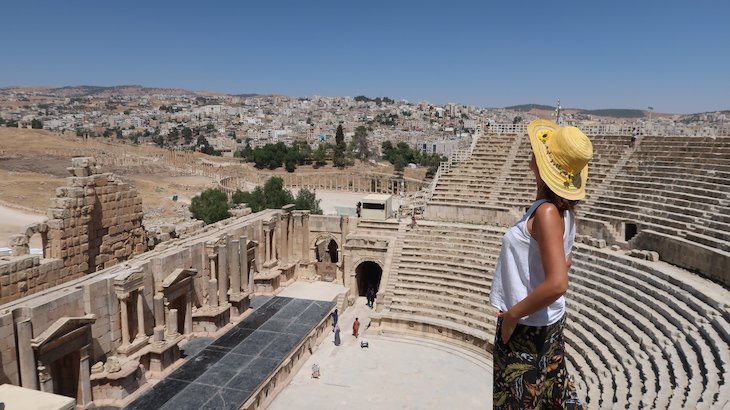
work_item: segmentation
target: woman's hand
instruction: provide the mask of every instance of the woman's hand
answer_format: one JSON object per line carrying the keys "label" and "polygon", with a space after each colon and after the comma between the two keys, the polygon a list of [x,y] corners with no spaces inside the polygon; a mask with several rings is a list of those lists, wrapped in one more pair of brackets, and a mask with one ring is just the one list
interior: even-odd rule
{"label": "woman's hand", "polygon": [[498,312],[497,315],[498,317],[502,318],[501,333],[501,338],[503,343],[507,344],[515,330],[518,322],[518,318],[513,317],[509,310],[506,312]]}

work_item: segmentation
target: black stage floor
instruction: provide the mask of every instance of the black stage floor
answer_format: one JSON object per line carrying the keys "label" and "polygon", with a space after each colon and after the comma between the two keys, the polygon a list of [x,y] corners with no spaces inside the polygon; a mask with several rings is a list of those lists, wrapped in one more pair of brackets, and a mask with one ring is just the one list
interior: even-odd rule
{"label": "black stage floor", "polygon": [[191,357],[179,368],[125,408],[129,410],[184,409],[238,409],[271,374],[281,364],[283,360],[310,332],[334,306],[333,302],[316,301],[281,297],[274,297],[262,305],[236,326]]}

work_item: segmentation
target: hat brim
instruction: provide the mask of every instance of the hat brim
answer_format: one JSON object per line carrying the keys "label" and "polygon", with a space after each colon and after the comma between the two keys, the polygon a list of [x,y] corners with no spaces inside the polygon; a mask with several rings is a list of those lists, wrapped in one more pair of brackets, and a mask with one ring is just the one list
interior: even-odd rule
{"label": "hat brim", "polygon": [[528,134],[539,172],[541,178],[553,192],[559,196],[568,200],[580,200],[586,197],[585,189],[588,177],[588,164],[583,168],[579,175],[574,178],[572,183],[566,185],[566,179],[559,169],[552,164],[548,157],[547,148],[546,144],[539,138],[547,133],[549,139],[560,127],[551,121],[543,120],[536,120],[528,125]]}

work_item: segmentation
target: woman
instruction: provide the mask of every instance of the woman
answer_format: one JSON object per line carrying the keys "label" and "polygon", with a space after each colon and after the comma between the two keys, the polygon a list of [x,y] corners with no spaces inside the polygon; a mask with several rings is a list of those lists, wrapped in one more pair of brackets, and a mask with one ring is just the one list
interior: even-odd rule
{"label": "woman", "polygon": [[499,309],[494,347],[494,383],[493,406],[500,409],[545,408],[583,408],[568,375],[564,358],[564,341],[562,332],[565,321],[565,293],[568,288],[568,271],[575,232],[575,207],[580,199],[584,199],[588,170],[587,164],[593,153],[591,141],[576,127],[562,127],[546,120],[535,120],[527,126],[532,149],[531,168],[536,180],[536,200],[521,219],[505,233],[490,295],[490,303]]}
{"label": "woman", "polygon": [[340,328],[338,324],[336,324],[334,328],[334,344],[335,346],[339,346],[341,343],[340,332]]}

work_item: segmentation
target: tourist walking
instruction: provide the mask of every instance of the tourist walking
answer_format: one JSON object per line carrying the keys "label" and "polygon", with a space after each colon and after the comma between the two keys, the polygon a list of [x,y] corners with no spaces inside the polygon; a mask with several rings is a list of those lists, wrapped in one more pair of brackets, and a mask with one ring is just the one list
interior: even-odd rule
{"label": "tourist walking", "polygon": [[334,342],[335,346],[340,346],[341,342],[340,335],[340,328],[338,324],[334,326]]}
{"label": "tourist walking", "polygon": [[331,314],[333,329],[337,326],[338,322],[338,311],[336,308]]}
{"label": "tourist walking", "polygon": [[584,199],[588,172],[587,164],[593,154],[592,143],[578,128],[569,126],[563,127],[546,120],[536,120],[528,125],[528,133],[532,148],[530,167],[536,179],[536,200],[521,219],[505,232],[490,294],[490,303],[499,310],[494,345],[494,360],[493,407],[497,409],[530,408],[560,408],[583,409],[572,382],[568,375],[564,355],[565,345],[563,330],[566,320],[566,307],[564,294],[568,288],[568,272],[575,233],[575,207],[580,199]]}
{"label": "tourist walking", "polygon": [[353,331],[352,335],[356,338],[358,338],[359,334],[359,330],[360,326],[359,318],[356,318],[354,322],[353,323]]}
{"label": "tourist walking", "polygon": [[372,310],[374,302],[376,293],[374,287],[370,286],[369,285],[366,295],[367,306],[371,308]]}

